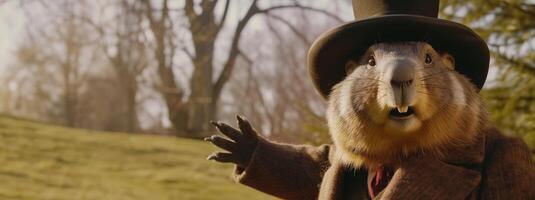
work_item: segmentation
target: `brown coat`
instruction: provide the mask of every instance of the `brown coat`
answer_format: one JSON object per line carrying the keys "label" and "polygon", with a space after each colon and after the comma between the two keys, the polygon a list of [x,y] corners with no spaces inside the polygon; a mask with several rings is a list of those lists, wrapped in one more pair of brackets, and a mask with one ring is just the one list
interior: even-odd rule
{"label": "brown coat", "polygon": [[[520,140],[503,136],[496,129],[490,129],[482,133],[476,144],[462,148],[449,149],[446,153],[446,159],[440,160],[428,157],[422,157],[414,158],[400,165],[388,185],[375,199],[514,199],[531,200],[535,199],[535,167],[526,144]],[[237,181],[261,191],[285,199],[369,199],[367,188],[367,173],[365,169],[353,169],[338,163],[334,158],[334,147],[330,145],[323,145],[319,147],[300,145],[291,145],[274,143],[262,139],[254,153],[248,167],[244,169],[237,168],[235,172]]]}

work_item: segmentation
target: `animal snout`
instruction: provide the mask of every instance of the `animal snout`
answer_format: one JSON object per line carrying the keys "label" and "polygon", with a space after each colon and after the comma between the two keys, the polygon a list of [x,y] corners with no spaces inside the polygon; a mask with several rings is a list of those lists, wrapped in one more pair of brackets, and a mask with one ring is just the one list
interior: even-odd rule
{"label": "animal snout", "polygon": [[412,62],[405,60],[397,60],[392,63],[393,70],[392,68],[392,77],[390,81],[390,84],[394,87],[407,87],[412,85],[414,77],[415,72],[414,67]]}
{"label": "animal snout", "polygon": [[409,80],[405,80],[401,81],[395,80],[391,80],[390,85],[391,83],[392,87],[407,87],[411,85],[412,85],[413,80],[411,79]]}
{"label": "animal snout", "polygon": [[387,75],[390,79],[390,82],[392,94],[390,101],[390,106],[397,107],[399,112],[403,113],[408,111],[408,107],[413,105],[415,101],[416,95],[415,80],[414,82],[415,74],[415,63],[409,60],[405,59],[393,59],[387,64],[388,68]]}

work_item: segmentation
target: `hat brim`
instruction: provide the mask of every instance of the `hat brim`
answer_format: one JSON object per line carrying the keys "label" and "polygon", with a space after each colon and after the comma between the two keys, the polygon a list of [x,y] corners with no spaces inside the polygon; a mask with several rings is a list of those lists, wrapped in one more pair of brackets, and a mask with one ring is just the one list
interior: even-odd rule
{"label": "hat brim", "polygon": [[411,15],[396,14],[355,21],[344,24],[322,34],[312,45],[308,54],[308,64],[309,74],[316,88],[324,98],[328,98],[333,86],[345,78],[345,63],[351,58],[365,52],[371,45],[381,42],[425,41],[439,51],[449,52],[455,59],[456,70],[470,79],[477,88],[481,89],[485,82],[488,72],[490,56],[488,47],[484,40],[471,29],[459,23],[435,18]]}

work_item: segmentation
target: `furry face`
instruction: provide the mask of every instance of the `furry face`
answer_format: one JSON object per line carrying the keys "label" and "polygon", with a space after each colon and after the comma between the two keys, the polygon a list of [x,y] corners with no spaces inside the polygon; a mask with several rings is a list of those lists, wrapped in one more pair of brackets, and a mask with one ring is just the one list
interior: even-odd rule
{"label": "furry face", "polygon": [[474,86],[465,77],[454,70],[454,58],[448,54],[435,51],[429,44],[422,42],[407,42],[405,43],[381,43],[371,46],[365,54],[357,59],[348,61],[346,65],[347,77],[333,88],[329,101],[327,116],[329,126],[334,143],[340,150],[340,157],[353,165],[395,163],[414,152],[429,151],[438,155],[445,146],[462,144],[470,141],[486,119],[486,114]]}

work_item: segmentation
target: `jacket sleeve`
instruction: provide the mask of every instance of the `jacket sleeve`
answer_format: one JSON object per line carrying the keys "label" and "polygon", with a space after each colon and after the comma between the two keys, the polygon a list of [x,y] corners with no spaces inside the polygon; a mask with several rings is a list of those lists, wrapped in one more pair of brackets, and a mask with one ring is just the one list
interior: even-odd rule
{"label": "jacket sleeve", "polygon": [[243,168],[235,167],[235,177],[238,182],[268,194],[285,199],[316,199],[319,192],[319,189],[324,171],[329,167],[329,155],[331,146],[325,145],[317,147],[305,145],[296,145],[282,144],[271,142],[265,139],[261,138],[255,150],[247,167]]}
{"label": "jacket sleeve", "polygon": [[532,189],[535,187],[535,165],[531,157],[531,154],[526,144],[521,139],[512,138],[501,136],[497,136],[496,141],[489,145],[493,150],[489,154],[485,160],[485,164],[486,168],[484,176],[486,180],[482,181],[481,199],[535,199],[535,190]]}

